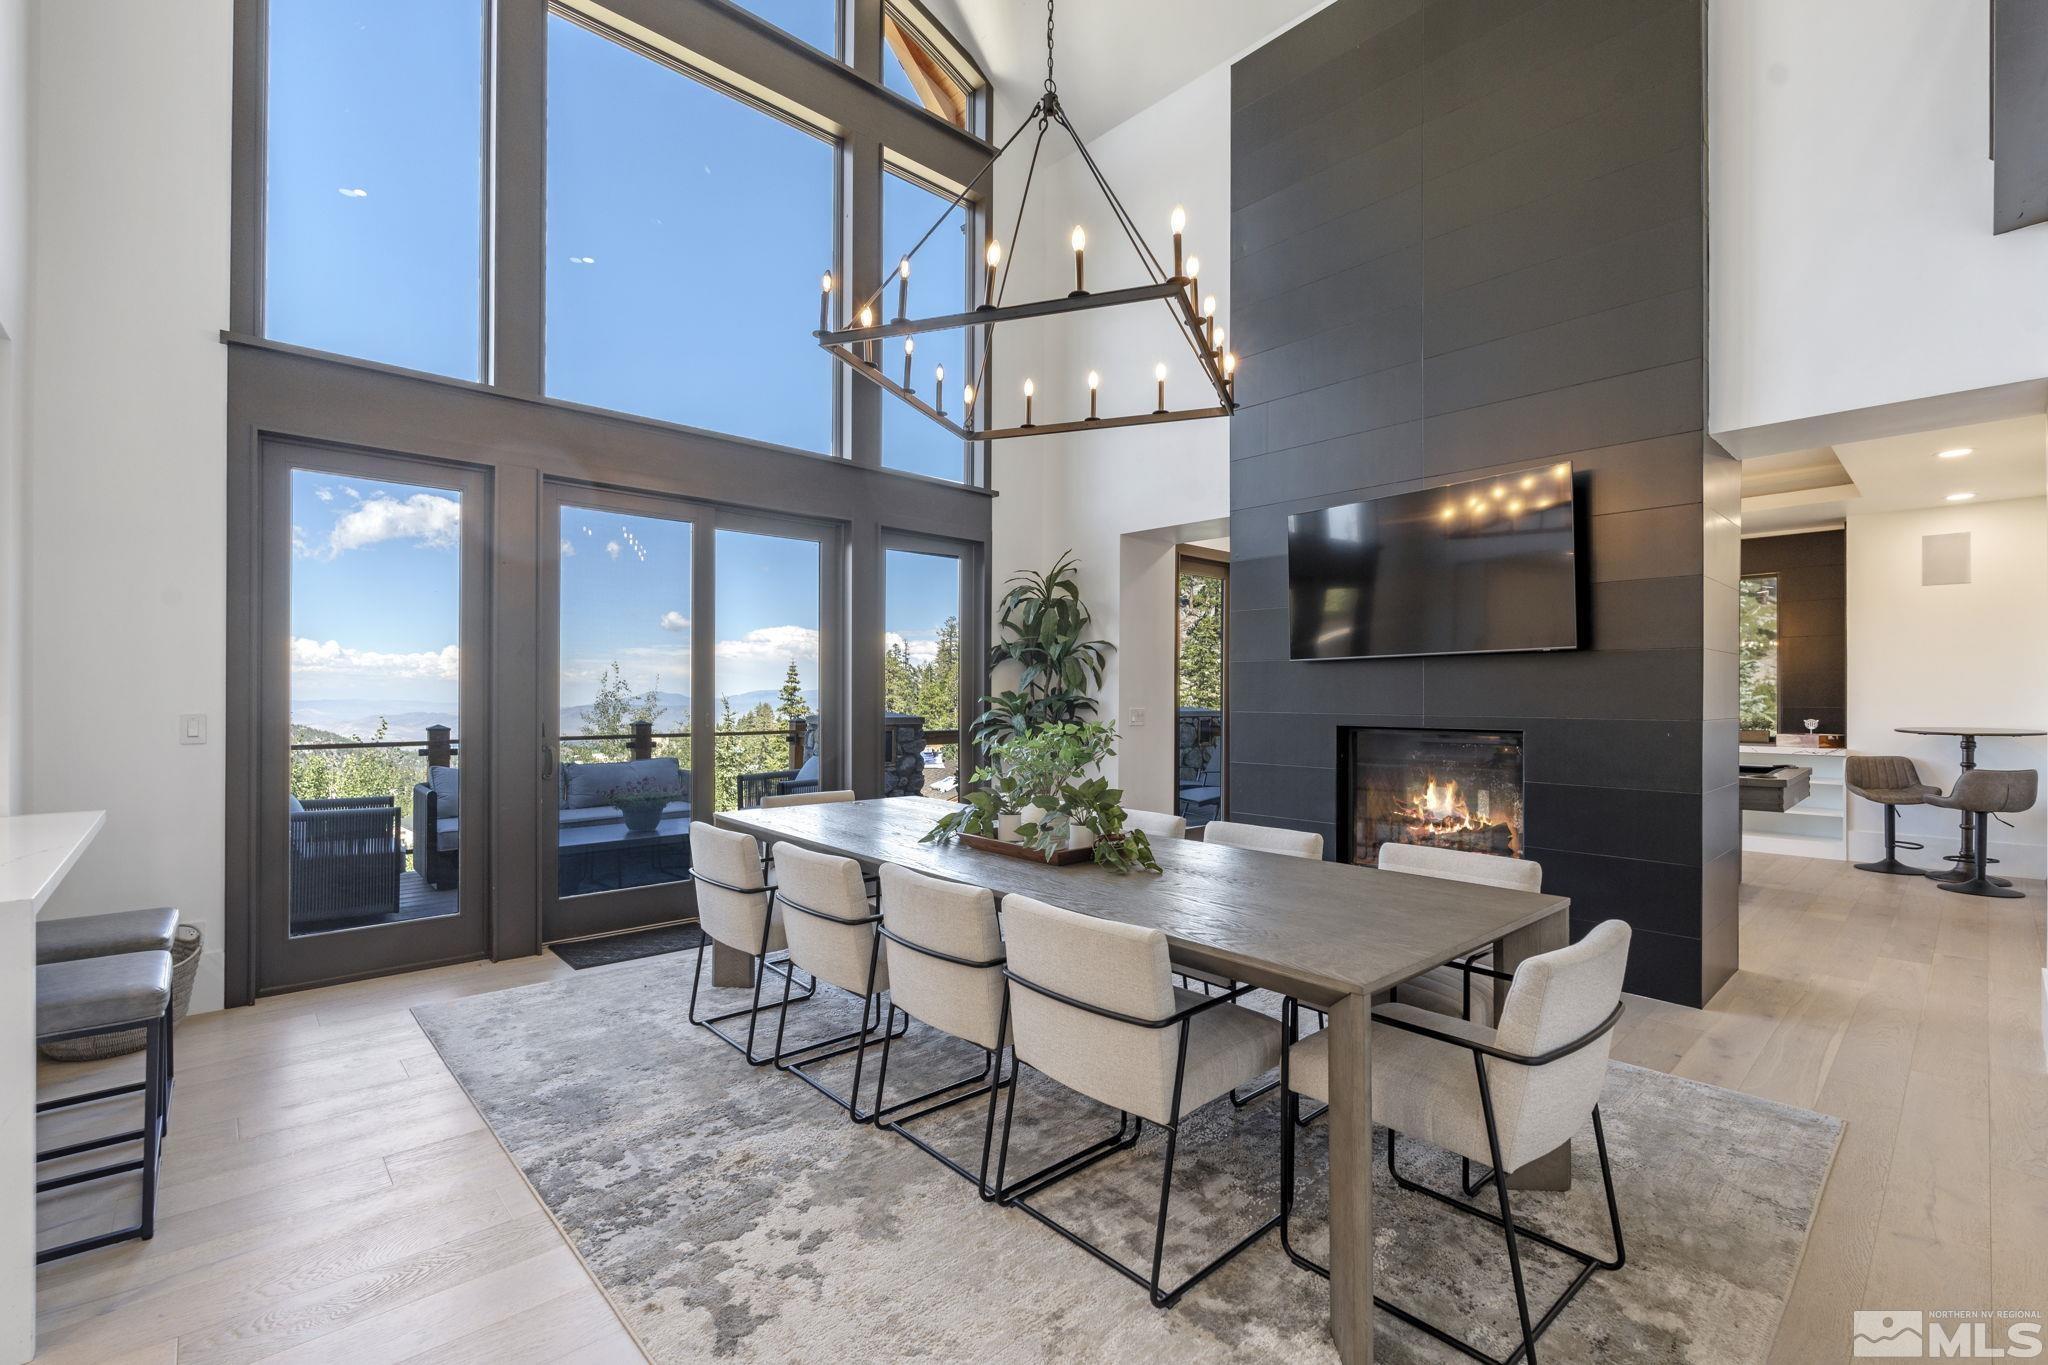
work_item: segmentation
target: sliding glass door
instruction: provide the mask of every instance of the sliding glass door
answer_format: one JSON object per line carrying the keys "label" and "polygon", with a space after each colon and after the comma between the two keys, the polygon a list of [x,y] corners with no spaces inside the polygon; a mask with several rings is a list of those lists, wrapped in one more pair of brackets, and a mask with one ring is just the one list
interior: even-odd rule
{"label": "sliding glass door", "polygon": [[469,660],[485,658],[489,495],[487,476],[463,467],[279,443],[267,448],[263,481],[265,590],[258,601],[267,661],[264,669],[257,965],[259,990],[272,991],[481,956],[487,947],[486,879],[458,875],[463,857],[480,858],[489,845],[487,824],[461,818],[464,803],[479,815],[488,801],[488,766],[482,751],[488,690]]}
{"label": "sliding glass door", "polygon": [[824,604],[838,537],[825,529],[748,516],[674,499],[551,484],[542,513],[554,543],[541,600],[553,609],[543,636],[544,673],[555,681],[543,749],[546,786],[539,854],[544,939],[561,941],[694,918],[690,825],[772,794],[815,789],[841,773],[837,733],[825,723],[829,657]]}

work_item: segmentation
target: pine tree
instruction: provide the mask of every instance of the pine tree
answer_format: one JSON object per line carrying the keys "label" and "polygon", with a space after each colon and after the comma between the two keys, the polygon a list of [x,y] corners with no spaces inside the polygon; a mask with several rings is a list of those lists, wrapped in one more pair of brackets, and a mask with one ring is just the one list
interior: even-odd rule
{"label": "pine tree", "polygon": [[790,659],[777,701],[776,714],[785,723],[799,721],[810,713],[810,707],[804,696],[800,675],[795,660]]}

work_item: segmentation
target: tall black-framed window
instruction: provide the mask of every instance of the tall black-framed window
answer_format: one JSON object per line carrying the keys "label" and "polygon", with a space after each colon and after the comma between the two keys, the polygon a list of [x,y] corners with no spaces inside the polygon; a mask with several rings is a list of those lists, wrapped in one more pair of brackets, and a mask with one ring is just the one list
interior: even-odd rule
{"label": "tall black-framed window", "polygon": [[548,18],[548,158],[545,381],[549,396],[824,454],[834,453],[836,368],[807,335],[817,316],[820,270],[837,270],[835,172],[841,151],[831,137],[651,50],[556,10]]}
{"label": "tall black-framed window", "polygon": [[265,151],[263,334],[271,339],[462,379],[482,377],[485,341],[488,0],[272,0],[268,13],[267,112]]}
{"label": "tall black-framed window", "polygon": [[[475,0],[478,39],[462,75],[462,156],[421,152],[461,188],[469,247],[441,270],[450,291],[377,304],[377,290],[322,281],[342,298],[292,314],[271,276],[322,259],[271,212],[273,193],[298,173],[327,178],[339,210],[399,202],[323,163],[304,168],[290,151],[288,107],[319,112],[347,83],[346,72],[296,90],[285,47],[312,62],[320,44],[278,31],[314,0],[236,0],[233,244],[228,332],[228,1002],[321,979],[421,965],[421,953],[346,964],[325,945],[367,940],[333,932],[290,938],[310,955],[287,975],[265,974],[255,929],[288,882],[273,835],[285,819],[279,727],[261,719],[283,640],[264,584],[281,522],[265,499],[265,453],[281,439],[410,467],[473,471],[461,518],[487,550],[459,581],[478,643],[461,654],[461,686],[488,678],[488,705],[461,706],[458,755],[426,766],[459,770],[431,832],[434,869],[481,917],[464,953],[502,958],[533,952],[552,934],[592,931],[592,914],[550,925],[543,907],[559,903],[562,711],[602,703],[597,687],[562,704],[561,502],[665,516],[692,507],[690,606],[621,591],[620,610],[660,610],[644,627],[667,641],[666,616],[713,622],[720,536],[755,535],[817,593],[768,603],[746,628],[694,642],[687,690],[643,666],[613,671],[606,696],[653,705],[655,734],[611,743],[690,747],[673,776],[716,807],[720,761],[716,688],[742,695],[768,686],[737,666],[741,649],[774,650],[771,713],[786,729],[820,715],[798,744],[721,765],[750,780],[817,759],[821,778],[877,795],[883,776],[885,557],[905,537],[942,546],[959,561],[961,694],[984,691],[990,492],[967,460],[926,474],[885,456],[883,392],[843,381],[816,404],[769,385],[750,396],[737,376],[829,371],[808,335],[819,319],[819,272],[834,270],[833,310],[876,289],[884,272],[884,185],[902,171],[937,189],[971,183],[993,150],[985,140],[886,88],[881,0],[835,4],[836,52],[787,30],[767,5],[688,0]],[[579,246],[564,239],[550,160],[551,46],[565,30],[656,86],[812,155],[807,168],[740,196],[815,231],[781,259],[726,263],[747,286],[736,309],[715,307],[688,257],[722,252]],[[564,289],[588,286],[612,264],[633,265],[648,362],[635,387],[597,394],[554,392],[566,320],[601,331],[607,314],[570,320]],[[382,27],[362,50],[403,69],[415,36],[400,0],[321,0],[325,9]],[[611,183],[580,230],[665,207]],[[454,590],[416,574],[365,607],[369,616]],[[400,304],[459,318],[435,352]],[[678,177],[688,165],[645,154],[606,169]],[[974,198],[963,236],[979,240],[994,205]],[[636,555],[618,524],[591,553]],[[690,365],[706,367],[696,404],[657,405],[690,392]],[[698,159],[698,179],[757,171]],[[594,104],[596,136],[629,115]],[[419,0],[418,9],[456,14],[470,0]],[[625,370],[634,354],[598,350],[599,364]],[[360,251],[367,270],[407,268]],[[770,424],[793,415],[809,425],[801,435]],[[401,826],[415,859],[424,827]],[[799,676],[788,703],[781,692],[793,659]],[[808,663],[805,630],[822,640]],[[937,289],[937,265],[918,284]]]}

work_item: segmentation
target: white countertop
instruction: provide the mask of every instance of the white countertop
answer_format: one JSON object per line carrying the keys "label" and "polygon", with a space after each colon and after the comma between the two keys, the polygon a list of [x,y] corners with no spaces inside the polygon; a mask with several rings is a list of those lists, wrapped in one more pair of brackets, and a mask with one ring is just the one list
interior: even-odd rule
{"label": "white countertop", "polygon": [[38,913],[106,821],[102,810],[67,813],[0,817],[0,909],[27,908],[32,915]]}

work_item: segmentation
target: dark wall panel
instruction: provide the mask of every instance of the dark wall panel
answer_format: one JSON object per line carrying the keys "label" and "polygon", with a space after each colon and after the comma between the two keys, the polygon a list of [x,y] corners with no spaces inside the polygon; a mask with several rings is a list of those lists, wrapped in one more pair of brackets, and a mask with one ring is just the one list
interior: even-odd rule
{"label": "dark wall panel", "polygon": [[1744,576],[1776,575],[1779,595],[1779,712],[1777,727],[1781,732],[1803,732],[1805,719],[1819,719],[1819,733],[1843,734],[1846,728],[1846,544],[1842,530],[1760,538],[1742,541],[1740,570]]}
{"label": "dark wall panel", "polygon": [[[1524,734],[1528,843],[1552,890],[1573,897],[1576,928],[1619,916],[1638,930],[1629,988],[1692,1004],[1708,998],[1734,968],[1738,863],[1732,683],[1737,535],[1727,457],[1703,437],[1705,256],[1702,0],[1340,0],[1235,66],[1233,85],[1233,335],[1246,361],[1232,433],[1232,815],[1323,832],[1334,850],[1339,727],[1376,724],[1518,729]],[[1576,466],[1587,599],[1584,648],[1566,653],[1307,663],[1287,659],[1286,518],[1293,512],[1439,484],[1560,457]]]}

